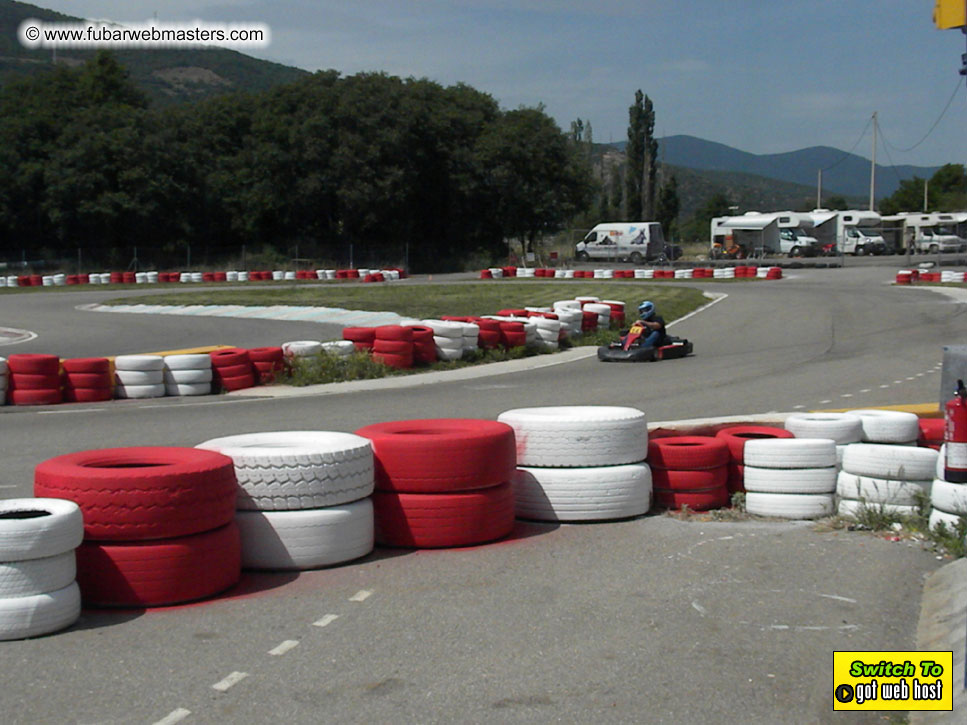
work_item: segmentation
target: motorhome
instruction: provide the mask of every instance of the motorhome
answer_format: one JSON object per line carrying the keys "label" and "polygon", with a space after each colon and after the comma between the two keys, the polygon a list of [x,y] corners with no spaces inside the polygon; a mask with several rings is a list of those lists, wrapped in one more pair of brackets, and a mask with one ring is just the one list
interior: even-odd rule
{"label": "motorhome", "polygon": [[806,230],[812,226],[812,221],[807,215],[787,211],[769,213],[749,212],[738,216],[713,218],[711,222],[711,250],[713,256],[743,256],[782,253],[792,256],[812,256],[818,253],[819,247],[816,238],[809,235]]}
{"label": "motorhome", "polygon": [[933,213],[911,213],[904,215],[904,242],[907,248],[917,253],[967,252],[967,242],[957,234],[957,227],[961,220],[959,214],[931,212]]}
{"label": "motorhome", "polygon": [[578,261],[597,260],[609,260],[613,261],[626,260],[635,264],[659,258],[665,251],[665,244],[660,223],[656,222],[619,222],[598,224],[575,246],[575,256]]}
{"label": "motorhome", "polygon": [[825,209],[817,208],[807,214],[812,222],[811,235],[817,239],[821,254],[830,254],[835,253],[837,241],[837,224],[838,212]]}
{"label": "motorhome", "polygon": [[836,240],[838,251],[843,254],[864,255],[875,254],[879,255],[887,253],[887,245],[880,231],[882,220],[881,216],[875,211],[854,210],[846,210],[837,212],[837,236]]}

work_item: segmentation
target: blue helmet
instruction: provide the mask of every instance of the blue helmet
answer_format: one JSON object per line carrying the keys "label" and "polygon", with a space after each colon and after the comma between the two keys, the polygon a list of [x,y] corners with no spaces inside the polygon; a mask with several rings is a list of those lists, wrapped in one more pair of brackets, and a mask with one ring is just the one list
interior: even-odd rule
{"label": "blue helmet", "polygon": [[647,319],[651,317],[655,312],[655,306],[653,302],[645,300],[638,306],[638,310],[639,316],[643,319]]}

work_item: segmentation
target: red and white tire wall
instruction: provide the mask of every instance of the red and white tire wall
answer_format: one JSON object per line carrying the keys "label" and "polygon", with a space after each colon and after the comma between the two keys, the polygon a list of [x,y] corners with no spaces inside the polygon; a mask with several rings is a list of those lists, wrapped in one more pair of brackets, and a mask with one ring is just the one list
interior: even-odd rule
{"label": "red and white tire wall", "polygon": [[693,511],[704,511],[729,506],[730,494],[728,489],[730,452],[724,439],[708,436],[676,436],[655,439],[649,442],[648,460],[652,468],[656,505],[673,510],[687,508]]}

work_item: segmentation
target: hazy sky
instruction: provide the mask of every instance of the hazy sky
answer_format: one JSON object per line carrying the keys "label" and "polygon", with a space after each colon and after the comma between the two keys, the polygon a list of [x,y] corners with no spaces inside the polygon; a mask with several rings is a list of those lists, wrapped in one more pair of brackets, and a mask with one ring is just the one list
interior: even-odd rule
{"label": "hazy sky", "polygon": [[[160,20],[253,21],[270,25],[273,44],[250,54],[310,70],[333,68],[345,74],[368,71],[429,78],[445,84],[464,82],[494,96],[505,109],[542,103],[564,129],[577,117],[591,121],[596,142],[624,140],[634,91],[639,88],[654,100],[657,135],[690,134],[755,153],[774,153],[823,144],[850,151],[876,110],[879,114],[878,162],[904,164],[967,163],[967,87],[958,72],[966,40],[958,30],[937,31],[932,22],[933,0],[465,0],[195,0],[49,0],[38,4],[76,16],[140,22],[157,15]],[[869,158],[873,139],[869,129],[854,151]],[[924,143],[905,153],[928,132],[953,95],[953,103]]]}

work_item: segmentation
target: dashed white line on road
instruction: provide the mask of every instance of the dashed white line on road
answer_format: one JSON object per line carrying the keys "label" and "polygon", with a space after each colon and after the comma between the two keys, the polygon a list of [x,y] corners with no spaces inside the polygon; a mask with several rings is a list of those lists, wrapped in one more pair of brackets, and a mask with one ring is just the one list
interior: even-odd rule
{"label": "dashed white line on road", "polygon": [[845,394],[842,394],[841,397],[844,398],[852,398],[853,396],[853,394],[849,393]]}
{"label": "dashed white line on road", "polygon": [[36,411],[40,414],[66,414],[79,413],[102,412],[107,412],[108,408],[103,408],[81,409],[71,408],[69,409]]}
{"label": "dashed white line on road", "polygon": [[284,641],[268,652],[269,655],[276,656],[281,656],[299,645],[299,640],[287,640]]}
{"label": "dashed white line on road", "polygon": [[184,708],[178,708],[170,713],[164,718],[153,724],[154,725],[174,725],[187,717],[191,714],[191,711]]}
{"label": "dashed white line on road", "polygon": [[219,682],[213,685],[212,688],[223,693],[249,676],[248,673],[235,671]]}
{"label": "dashed white line on road", "polygon": [[364,601],[371,596],[373,592],[368,590],[361,590],[348,599],[349,601],[358,602]]}
{"label": "dashed white line on road", "polygon": [[882,389],[886,389],[890,387],[890,384],[884,384],[879,386],[881,390]]}
{"label": "dashed white line on road", "polygon": [[318,620],[312,623],[315,627],[325,627],[327,626],[337,619],[338,619],[339,615],[333,614],[326,614],[325,616]]}
{"label": "dashed white line on road", "polygon": [[867,388],[868,389],[863,389],[859,391],[862,395],[863,394],[871,392],[871,389]]}

